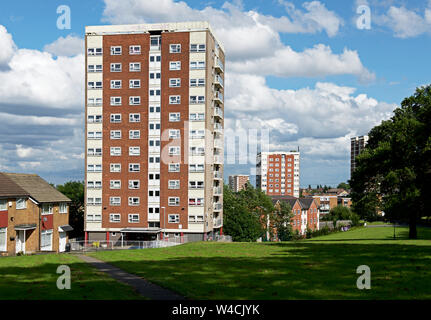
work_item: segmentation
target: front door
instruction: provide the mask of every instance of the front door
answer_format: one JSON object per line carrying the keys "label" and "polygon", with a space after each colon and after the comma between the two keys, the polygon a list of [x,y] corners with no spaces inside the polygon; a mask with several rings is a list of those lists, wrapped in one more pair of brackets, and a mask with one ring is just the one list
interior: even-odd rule
{"label": "front door", "polygon": [[16,240],[16,253],[22,252],[25,253],[25,231],[23,230],[19,230],[17,231]]}
{"label": "front door", "polygon": [[66,247],[66,232],[59,232],[59,252],[64,252]]}

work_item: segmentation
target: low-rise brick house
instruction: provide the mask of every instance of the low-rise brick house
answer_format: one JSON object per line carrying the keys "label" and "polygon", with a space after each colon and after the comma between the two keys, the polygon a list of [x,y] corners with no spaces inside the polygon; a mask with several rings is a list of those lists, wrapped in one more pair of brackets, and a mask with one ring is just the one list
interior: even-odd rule
{"label": "low-rise brick house", "polygon": [[23,253],[28,254],[40,251],[57,252],[64,252],[68,238],[67,232],[74,229],[69,225],[69,203],[71,200],[58,191],[37,175],[31,174],[0,173],[0,255],[13,255],[19,253]]}
{"label": "low-rise brick house", "polygon": [[312,198],[298,198],[290,196],[273,196],[272,198],[275,208],[279,208],[280,202],[281,201],[288,203],[290,205],[293,215],[291,223],[294,232],[297,230],[301,235],[305,235],[307,228],[314,230],[319,230],[319,218],[320,212],[318,207],[318,203]]}

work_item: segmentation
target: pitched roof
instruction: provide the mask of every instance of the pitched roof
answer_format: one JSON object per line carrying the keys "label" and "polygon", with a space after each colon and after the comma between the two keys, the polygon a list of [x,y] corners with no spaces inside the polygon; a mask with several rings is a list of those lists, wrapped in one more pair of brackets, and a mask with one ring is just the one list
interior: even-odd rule
{"label": "pitched roof", "polygon": [[1,175],[5,176],[15,185],[22,190],[26,191],[26,194],[14,194],[15,196],[24,195],[28,195],[35,199],[38,203],[57,202],[70,202],[71,200],[53,187],[40,177],[35,174],[6,173],[2,173]]}
{"label": "pitched roof", "polygon": [[288,203],[292,209],[293,207],[298,199],[298,198],[291,196],[287,195],[285,196],[271,196],[273,204],[275,205],[278,201],[282,201]]}
{"label": "pitched roof", "polygon": [[4,197],[25,196],[29,196],[29,193],[25,190],[15,183],[4,174],[0,172],[0,197]]}
{"label": "pitched roof", "polygon": [[299,198],[300,203],[302,208],[308,210],[313,202],[315,201],[314,198],[310,197],[312,198]]}

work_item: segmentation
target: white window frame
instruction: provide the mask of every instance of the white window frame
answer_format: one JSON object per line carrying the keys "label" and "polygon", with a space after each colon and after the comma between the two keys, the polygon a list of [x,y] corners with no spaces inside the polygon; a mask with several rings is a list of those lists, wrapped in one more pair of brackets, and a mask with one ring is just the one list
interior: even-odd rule
{"label": "white window frame", "polygon": [[111,63],[110,66],[110,72],[122,72],[122,64],[120,63]]}
{"label": "white window frame", "polygon": [[121,139],[122,137],[122,131],[120,130],[110,130],[110,139],[115,140]]}
{"label": "white window frame", "polygon": [[169,52],[172,53],[181,53],[181,44],[170,44],[169,47]]}
{"label": "white window frame", "polygon": [[169,87],[181,87],[181,79],[179,78],[170,78],[169,81]]}
{"label": "white window frame", "polygon": [[169,113],[169,122],[180,122],[181,118],[180,113],[178,112],[174,113]]}
{"label": "white window frame", "polygon": [[27,207],[27,199],[25,198],[17,198],[16,201],[16,210],[26,209]]}
{"label": "white window frame", "polygon": [[131,223],[139,223],[140,219],[139,214],[128,214],[128,222]]}
{"label": "white window frame", "polygon": [[129,65],[129,72],[140,72],[141,70],[141,63],[139,62],[130,62]]}
{"label": "white window frame", "polygon": [[168,206],[180,206],[180,197],[168,197]]}
{"label": "white window frame", "polygon": [[110,88],[113,89],[121,89],[122,87],[122,80],[111,80],[110,83]]}
{"label": "white window frame", "polygon": [[141,54],[141,46],[139,45],[130,45],[129,48],[129,55],[137,55]]}
{"label": "white window frame", "polygon": [[181,61],[170,61],[169,64],[169,70],[172,71],[177,71],[181,70]]}
{"label": "white window frame", "polygon": [[180,222],[180,218],[179,214],[169,214],[168,217],[168,223],[178,223]]}
{"label": "white window frame", "polygon": [[170,95],[169,98],[169,104],[180,104],[181,102],[181,96],[179,95]]}
{"label": "white window frame", "polygon": [[137,88],[141,88],[141,80],[139,79],[130,79],[129,82],[129,87],[130,89]]}
{"label": "white window frame", "polygon": [[112,213],[109,215],[110,223],[117,223],[121,222],[121,215],[118,213]]}
{"label": "white window frame", "polygon": [[110,49],[111,55],[122,55],[122,47],[120,46],[111,46]]}

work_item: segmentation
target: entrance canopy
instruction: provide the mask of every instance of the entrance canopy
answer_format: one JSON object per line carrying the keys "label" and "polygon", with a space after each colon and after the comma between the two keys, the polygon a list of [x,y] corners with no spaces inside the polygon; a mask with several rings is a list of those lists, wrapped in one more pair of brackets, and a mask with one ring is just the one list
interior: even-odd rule
{"label": "entrance canopy", "polygon": [[74,228],[69,225],[62,225],[64,226],[59,226],[58,229],[59,232],[66,232],[74,230],[72,229]]}
{"label": "entrance canopy", "polygon": [[121,229],[120,232],[125,233],[148,233],[153,234],[158,233],[162,230],[159,228],[123,228],[125,229]]}
{"label": "entrance canopy", "polygon": [[36,224],[19,224],[21,225],[16,225],[15,228],[16,231],[27,230],[31,230],[36,229]]}

